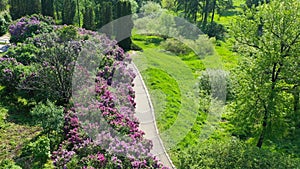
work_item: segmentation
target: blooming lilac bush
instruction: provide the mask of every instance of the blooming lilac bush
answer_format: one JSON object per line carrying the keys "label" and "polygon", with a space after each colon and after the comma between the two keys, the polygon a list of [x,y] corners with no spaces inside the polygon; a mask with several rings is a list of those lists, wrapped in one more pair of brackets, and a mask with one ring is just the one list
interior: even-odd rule
{"label": "blooming lilac bush", "polygon": [[[152,141],[143,138],[144,132],[139,129],[139,124],[138,119],[134,116],[136,103],[134,102],[135,94],[133,90],[133,81],[135,74],[127,66],[131,61],[128,55],[118,46],[116,41],[109,40],[108,38],[95,32],[79,29],[74,34],[74,27],[62,26],[51,26],[48,30],[48,26],[44,27],[44,23],[49,24],[48,22],[41,20],[37,17],[23,18],[10,27],[12,35],[16,42],[24,42],[13,48],[14,52],[8,52],[10,58],[1,58],[0,62],[5,64],[0,64],[0,74],[6,81],[1,81],[1,85],[10,80],[11,84],[16,79],[21,82],[20,90],[29,91],[33,92],[29,96],[37,101],[49,100],[65,106],[64,115],[64,126],[62,134],[63,140],[55,150],[50,154],[54,165],[58,168],[161,168],[164,166],[149,152],[152,148]],[[27,68],[33,68],[23,75],[10,70],[16,70],[20,66]],[[27,48],[31,45],[38,50],[32,51]],[[28,53],[23,57],[19,57],[23,50]],[[66,32],[73,32],[71,36],[66,35]],[[22,77],[22,81],[16,78]],[[45,32],[42,28],[47,28]]]}
{"label": "blooming lilac bush", "polygon": [[53,23],[53,22],[51,19],[51,18],[40,16],[42,15],[34,15],[27,17],[23,17],[21,18],[13,24],[12,23],[9,27],[9,31],[11,35],[11,37],[10,42],[13,43],[24,42],[28,37],[32,37],[37,34],[51,32],[53,28],[53,26],[49,25]]}

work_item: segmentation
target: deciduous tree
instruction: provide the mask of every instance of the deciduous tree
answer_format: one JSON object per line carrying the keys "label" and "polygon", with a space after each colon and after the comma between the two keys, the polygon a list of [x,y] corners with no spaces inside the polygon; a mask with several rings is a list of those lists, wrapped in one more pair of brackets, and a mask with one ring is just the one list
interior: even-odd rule
{"label": "deciduous tree", "polygon": [[[249,10],[237,20],[233,27],[232,32],[237,44],[238,50],[245,57],[239,67],[237,74],[236,100],[234,108],[235,123],[244,131],[250,133],[252,137],[256,137],[257,141],[257,147],[262,147],[265,140],[283,136],[288,131],[288,127],[295,127],[296,122],[292,117],[299,116],[298,110],[299,100],[299,87],[300,78],[299,73],[300,69],[299,65],[300,55],[300,2],[297,0],[275,0],[267,4],[263,4],[255,9]],[[294,94],[290,94],[293,90]]]}

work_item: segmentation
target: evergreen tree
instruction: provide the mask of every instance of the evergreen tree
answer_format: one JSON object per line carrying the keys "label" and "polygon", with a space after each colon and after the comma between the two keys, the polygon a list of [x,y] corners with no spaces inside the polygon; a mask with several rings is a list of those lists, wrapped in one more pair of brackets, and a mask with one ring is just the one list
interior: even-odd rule
{"label": "evergreen tree", "polygon": [[[130,15],[132,14],[130,2],[126,1],[119,1],[116,6],[115,12],[116,16],[116,19],[119,18],[124,17],[123,19],[122,18],[122,23],[118,22],[118,25],[115,26],[116,34],[116,38],[119,42],[119,46],[123,48],[126,51],[131,49],[132,42],[131,39],[131,32],[134,25],[132,19]],[[126,17],[123,16],[128,16]]]}
{"label": "evergreen tree", "polygon": [[95,16],[93,7],[90,5],[88,6],[87,6],[84,12],[83,17],[83,28],[90,30],[94,30],[95,28]]}
{"label": "evergreen tree", "polygon": [[47,16],[55,17],[54,16],[54,0],[41,0],[42,11],[42,15]]}
{"label": "evergreen tree", "polygon": [[25,12],[26,15],[38,14],[41,13],[41,1],[39,0],[28,0],[26,1],[21,3],[24,3],[26,7]]}
{"label": "evergreen tree", "polygon": [[1,0],[0,3],[0,11],[2,11],[6,9],[7,4],[7,0]]}
{"label": "evergreen tree", "polygon": [[72,24],[73,22],[74,16],[75,18],[76,8],[76,4],[74,0],[64,0],[63,8],[62,17],[62,23],[65,24]]}
{"label": "evergreen tree", "polygon": [[56,19],[58,20],[62,19],[62,15],[64,7],[63,4],[64,4],[64,0],[54,0],[54,6],[56,15]]}
{"label": "evergreen tree", "polygon": [[26,15],[37,14],[41,12],[41,4],[39,0],[30,0],[26,1],[22,0],[10,0],[10,13],[12,17],[13,21],[14,20]]}

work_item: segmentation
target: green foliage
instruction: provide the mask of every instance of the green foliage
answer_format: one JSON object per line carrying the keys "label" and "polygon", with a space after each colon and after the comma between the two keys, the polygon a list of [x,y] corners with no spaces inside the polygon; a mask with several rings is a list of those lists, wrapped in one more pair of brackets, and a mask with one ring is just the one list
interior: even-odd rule
{"label": "green foliage", "polygon": [[162,9],[160,5],[160,4],[150,1],[148,1],[140,8],[140,12],[146,15],[149,15],[154,13],[158,13],[162,11]]}
{"label": "green foliage", "polygon": [[0,36],[4,35],[8,30],[8,27],[11,21],[11,18],[8,12],[6,11],[2,12],[0,12]]}
{"label": "green foliage", "polygon": [[179,162],[178,167],[179,169],[190,168],[200,169],[201,168],[232,169],[236,169],[240,168],[247,169],[262,169],[260,168],[269,169],[292,169],[296,168],[300,165],[300,161],[284,154],[269,151],[269,150],[260,149],[254,146],[251,146],[237,140],[227,141],[214,140],[210,140],[205,142],[200,145],[192,146],[185,152],[178,155]]}
{"label": "green foliage", "polygon": [[176,0],[162,0],[161,3],[162,7],[166,9],[175,11],[176,9],[176,5],[175,7]]}
{"label": "green foliage", "polygon": [[27,66],[20,64],[17,63],[16,60],[3,60],[0,65],[0,84],[1,86],[5,86],[5,92],[7,92],[7,94],[14,92],[14,94],[26,78],[26,76],[30,76],[30,74],[36,69],[33,67]]}
{"label": "green foliage", "polygon": [[[115,27],[116,34],[116,38],[119,42],[118,41],[118,45],[126,51],[130,50],[131,48],[132,43],[131,36],[131,32],[134,25],[131,17],[126,17],[122,19],[122,23],[118,23]],[[131,3],[127,1],[118,1],[116,7],[116,13],[115,20],[124,16],[130,15],[132,14],[131,7]]]}
{"label": "green foliage", "polygon": [[7,8],[8,0],[1,0],[0,3],[0,11],[2,11],[6,9]]}
{"label": "green foliage", "polygon": [[[256,10],[252,9],[247,10],[244,15],[240,16],[234,25],[232,31],[232,36],[235,38],[238,52],[246,57],[240,62],[235,74],[236,84],[235,83],[236,99],[232,107],[233,115],[235,118],[231,121],[242,131],[246,131],[251,132],[250,136],[257,138],[257,146],[261,147],[264,141],[269,139],[272,140],[282,139],[288,135],[290,127],[297,127],[294,116],[299,117],[297,110],[293,109],[294,104],[293,100],[297,98],[293,93],[295,86],[299,86],[299,65],[295,64],[299,62],[299,58],[300,40],[299,31],[294,31],[300,29],[300,23],[299,19],[294,19],[300,17],[300,2],[296,0],[286,0],[282,1],[276,0],[260,6]],[[299,91],[295,91],[299,96]]]}
{"label": "green foliage", "polygon": [[61,40],[61,41],[65,42],[75,40],[78,38],[77,28],[74,26],[70,25],[68,26],[63,26],[60,30],[59,28],[56,32],[59,37]]}
{"label": "green foliage", "polygon": [[39,125],[44,128],[44,132],[48,133],[53,130],[57,132],[61,132],[64,122],[64,111],[63,107],[58,107],[53,103],[49,101],[47,101],[46,104],[39,103],[38,105],[34,107],[30,113],[31,116],[34,123]]}
{"label": "green foliage", "polygon": [[9,1],[10,5],[10,13],[13,19],[14,20],[19,18],[23,16],[35,14],[39,14],[41,11],[41,4],[40,0],[31,0],[23,1],[15,0],[11,0]]}
{"label": "green foliage", "polygon": [[269,1],[271,0],[246,0],[246,4],[248,8],[251,8],[253,5],[255,7],[266,2],[267,3],[271,2]]}
{"label": "green foliage", "polygon": [[95,17],[94,8],[90,5],[88,5],[85,9],[83,16],[84,20],[83,18],[83,25],[82,27],[89,30],[94,30],[95,28]]}
{"label": "green foliage", "polygon": [[30,164],[32,164],[31,168],[41,168],[47,161],[50,157],[51,156],[50,151],[50,141],[48,137],[44,136],[39,136],[36,140],[29,143],[23,148],[21,156],[24,159],[22,160],[26,159],[27,160],[22,162],[21,161],[21,165],[25,165],[23,167],[27,166],[28,168],[28,162],[27,162],[25,161],[30,161],[33,162]]}
{"label": "green foliage", "polygon": [[69,25],[72,24],[76,13],[76,4],[74,0],[64,0],[63,6],[62,17],[62,23],[65,24]]}
{"label": "green foliage", "polygon": [[192,50],[187,46],[183,43],[178,40],[169,38],[165,41],[161,43],[163,44],[161,44],[164,49],[173,53],[177,55],[181,55],[181,54],[185,55],[191,52]]}
{"label": "green foliage", "polygon": [[41,11],[42,15],[47,16],[55,17],[54,16],[54,0],[41,0]]}
{"label": "green foliage", "polygon": [[37,57],[36,56],[39,52],[40,51],[35,45],[31,44],[20,44],[20,43],[15,46],[11,46],[10,48],[11,49],[7,51],[6,56],[12,58],[14,58],[19,62],[26,66],[30,65],[32,63],[37,61]]}
{"label": "green foliage", "polygon": [[0,166],[0,168],[7,169],[22,169],[20,166],[16,165],[14,161],[6,159],[6,160],[1,161]]}
{"label": "green foliage", "polygon": [[197,39],[193,40],[184,40],[184,41],[186,44],[188,46],[195,52],[197,56],[202,58],[206,56],[210,56],[215,54],[214,47],[212,42],[207,35],[199,35],[199,37]]}
{"label": "green foliage", "polygon": [[215,23],[217,22],[214,22],[210,23],[206,24],[206,25],[203,30],[203,32],[207,34],[210,37],[214,37],[218,40],[224,40],[226,31],[225,27],[221,24]]}

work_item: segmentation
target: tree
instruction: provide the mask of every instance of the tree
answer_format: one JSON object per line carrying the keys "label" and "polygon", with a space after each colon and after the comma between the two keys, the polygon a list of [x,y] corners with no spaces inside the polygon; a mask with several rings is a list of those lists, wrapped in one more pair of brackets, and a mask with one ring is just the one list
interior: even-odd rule
{"label": "tree", "polygon": [[0,11],[2,11],[6,9],[8,2],[7,4],[7,0],[1,0],[0,3]]}
{"label": "tree", "polygon": [[62,14],[63,8],[64,0],[54,0],[54,6],[56,15],[56,19],[59,20],[62,18]]}
{"label": "tree", "polygon": [[22,3],[26,4],[25,5],[26,7],[25,11],[26,9],[25,13],[26,15],[39,14],[41,13],[41,1],[39,0],[28,0]]}
{"label": "tree", "polygon": [[62,17],[62,23],[65,24],[72,24],[73,22],[74,16],[75,18],[76,8],[76,4],[74,0],[64,0],[63,6]]}
{"label": "tree", "polygon": [[[297,105],[299,102],[299,92],[298,88],[300,80],[299,72],[300,48],[300,16],[300,2],[296,0],[274,0],[268,4],[264,4],[254,9],[248,9],[244,15],[240,16],[232,28],[232,32],[238,47],[238,52],[245,56],[237,71],[236,99],[233,112],[235,119],[233,122],[245,133],[250,133],[250,135],[257,138],[257,142],[256,146],[260,148],[266,139],[278,138],[287,132],[287,127],[295,127],[295,120],[290,117],[300,116],[293,108],[293,104]],[[292,91],[297,94],[291,94]]]}
{"label": "tree", "polygon": [[82,27],[86,29],[93,30],[95,29],[95,16],[93,7],[90,5],[88,6],[87,6],[84,12],[83,17],[83,25]]}
{"label": "tree", "polygon": [[246,4],[248,8],[251,8],[252,6],[256,6],[255,7],[259,5],[259,4],[268,3],[271,1],[269,0],[246,0]]}
{"label": "tree", "polygon": [[30,0],[26,1],[16,0],[11,0],[9,1],[10,5],[10,13],[12,17],[13,20],[17,19],[23,16],[28,15],[37,14],[41,13],[41,2],[38,0]]}
{"label": "tree", "polygon": [[41,0],[42,11],[42,15],[47,16],[55,17],[54,16],[54,0]]}
{"label": "tree", "polygon": [[[119,41],[118,44],[121,47],[126,51],[131,49],[131,43],[132,45],[131,36],[131,32],[134,25],[131,17],[124,17],[126,18],[122,19],[122,23],[119,23],[118,21],[118,25],[115,26],[116,35],[116,39]],[[122,17],[127,16],[132,14],[130,2],[126,1],[119,1],[116,6],[116,14],[115,19],[121,18]],[[124,39],[122,38],[127,37]]]}

